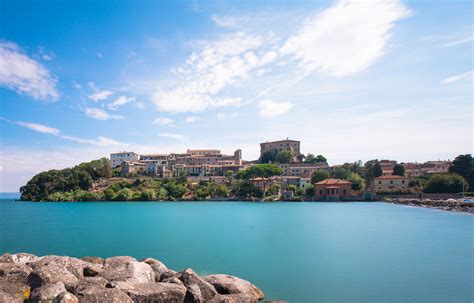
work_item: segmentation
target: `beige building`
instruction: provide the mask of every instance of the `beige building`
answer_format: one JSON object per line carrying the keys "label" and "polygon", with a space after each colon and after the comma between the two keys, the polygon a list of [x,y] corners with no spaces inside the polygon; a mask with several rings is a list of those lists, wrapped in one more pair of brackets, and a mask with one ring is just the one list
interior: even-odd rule
{"label": "beige building", "polygon": [[406,189],[408,188],[409,178],[395,175],[388,175],[384,176],[380,176],[373,179],[372,184],[372,190],[376,192],[381,191],[396,191]]}
{"label": "beige building", "polygon": [[310,163],[296,162],[298,163],[280,164],[275,164],[277,165],[281,168],[283,169],[283,175],[286,176],[311,177],[314,172],[320,170],[328,170],[329,168],[328,164],[326,163]]}
{"label": "beige building", "polygon": [[260,157],[262,157],[263,153],[268,152],[266,151],[274,152],[278,152],[283,150],[287,150],[291,151],[293,158],[292,160],[295,162],[298,161],[298,157],[300,153],[300,141],[293,140],[289,140],[288,138],[285,140],[276,141],[261,143],[260,145],[261,149],[260,153]]}
{"label": "beige building", "polygon": [[120,167],[121,166],[123,162],[134,162],[139,161],[140,157],[137,153],[133,152],[129,152],[123,151],[124,152],[112,153],[110,155],[110,164],[112,168]]}

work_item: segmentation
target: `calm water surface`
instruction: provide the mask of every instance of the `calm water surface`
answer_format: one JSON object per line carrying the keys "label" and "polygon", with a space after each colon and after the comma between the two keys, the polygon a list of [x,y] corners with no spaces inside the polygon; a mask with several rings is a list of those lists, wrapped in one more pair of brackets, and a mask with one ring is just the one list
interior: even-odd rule
{"label": "calm water surface", "polygon": [[0,252],[29,252],[39,255],[52,254],[77,256],[94,255],[105,257],[116,255],[130,255],[137,258],[152,257],[159,259],[175,270],[191,267],[200,274],[217,273],[228,273],[250,280],[264,290],[267,298],[300,302],[473,302],[473,238],[474,216],[463,214],[377,203],[241,203],[231,202],[149,203],[145,202],[121,203],[113,202],[91,203],[37,203],[0,200]]}

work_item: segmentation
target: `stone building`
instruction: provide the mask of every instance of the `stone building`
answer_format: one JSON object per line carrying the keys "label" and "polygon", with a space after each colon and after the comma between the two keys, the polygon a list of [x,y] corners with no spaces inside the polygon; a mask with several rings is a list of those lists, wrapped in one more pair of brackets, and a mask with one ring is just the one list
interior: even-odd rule
{"label": "stone building", "polygon": [[112,168],[120,167],[121,166],[123,162],[133,162],[138,161],[140,157],[137,153],[133,152],[129,152],[123,151],[121,152],[115,153],[111,153],[110,156],[110,164]]}
{"label": "stone building", "polygon": [[403,190],[408,188],[409,178],[407,177],[395,175],[387,175],[385,176],[380,176],[373,179],[372,184],[372,190],[376,192],[381,192],[396,191]]}
{"label": "stone building", "polygon": [[289,140],[288,138],[285,140],[276,141],[260,143],[260,159],[264,153],[268,151],[277,153],[277,152],[285,150],[289,150],[292,153],[293,159],[291,160],[295,162],[298,161],[298,157],[300,154],[300,141],[293,140]]}

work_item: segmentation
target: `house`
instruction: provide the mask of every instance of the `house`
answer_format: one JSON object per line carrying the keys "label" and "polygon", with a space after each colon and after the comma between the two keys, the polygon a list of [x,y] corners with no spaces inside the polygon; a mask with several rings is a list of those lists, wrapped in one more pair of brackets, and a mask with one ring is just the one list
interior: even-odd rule
{"label": "house", "polygon": [[283,176],[282,179],[282,184],[284,188],[288,188],[289,185],[294,185],[298,188],[304,190],[305,190],[310,183],[311,182],[310,178],[299,177],[295,176]]}
{"label": "house", "polygon": [[277,163],[276,165],[283,169],[283,175],[286,176],[292,176],[305,177],[307,178],[312,176],[312,175],[315,171],[324,170],[328,170],[329,168],[327,163],[313,163],[295,162],[297,163],[281,164]]}
{"label": "house", "polygon": [[409,178],[404,176],[392,175],[387,175],[385,176],[380,176],[373,179],[372,184],[372,190],[376,192],[383,191],[381,192],[392,191],[397,191],[402,190],[408,188]]}
{"label": "house", "polygon": [[351,186],[351,182],[345,180],[337,179],[327,179],[322,181],[315,183],[315,198],[318,200],[339,200],[350,197],[352,193]]}
{"label": "house", "polygon": [[139,161],[140,156],[137,153],[133,152],[121,151],[123,152],[111,153],[110,156],[110,164],[112,168],[120,167],[121,166],[123,162],[134,162]]}

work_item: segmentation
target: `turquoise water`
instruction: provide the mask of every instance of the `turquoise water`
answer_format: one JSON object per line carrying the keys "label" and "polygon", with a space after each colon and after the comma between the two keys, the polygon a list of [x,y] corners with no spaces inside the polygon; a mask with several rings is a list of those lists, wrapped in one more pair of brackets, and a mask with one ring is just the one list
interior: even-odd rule
{"label": "turquoise water", "polygon": [[111,202],[93,203],[37,203],[2,200],[0,204],[0,253],[25,251],[40,255],[53,254],[77,256],[96,255],[103,257],[115,255],[131,255],[137,258],[156,257],[175,270],[191,267],[200,274],[217,273],[229,273],[252,281],[266,293],[266,298],[300,302],[471,302],[473,298],[473,238],[474,216],[470,215],[379,203],[248,203],[224,202],[148,203],[144,202],[122,203]]}

